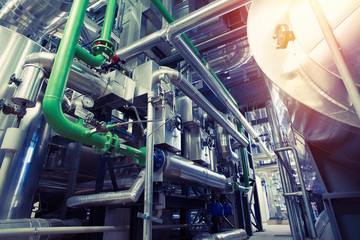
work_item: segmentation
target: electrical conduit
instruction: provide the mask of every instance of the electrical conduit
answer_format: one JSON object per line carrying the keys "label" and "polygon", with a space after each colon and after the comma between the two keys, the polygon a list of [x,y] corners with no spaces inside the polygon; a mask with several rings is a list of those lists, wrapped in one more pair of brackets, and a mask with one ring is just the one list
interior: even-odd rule
{"label": "electrical conduit", "polygon": [[141,159],[145,159],[145,150],[139,150],[119,143],[118,137],[116,135],[112,135],[110,132],[105,135],[97,133],[93,133],[82,125],[81,121],[74,123],[68,120],[62,111],[61,105],[71,66],[77,47],[76,47],[84,19],[88,2],[88,0],[78,0],[73,3],[60,45],[57,54],[44,97],[43,104],[43,113],[48,124],[59,134],[72,140],[80,142],[87,145],[91,145],[97,148],[101,153],[105,153],[109,151],[112,153],[118,152],[124,155]]}

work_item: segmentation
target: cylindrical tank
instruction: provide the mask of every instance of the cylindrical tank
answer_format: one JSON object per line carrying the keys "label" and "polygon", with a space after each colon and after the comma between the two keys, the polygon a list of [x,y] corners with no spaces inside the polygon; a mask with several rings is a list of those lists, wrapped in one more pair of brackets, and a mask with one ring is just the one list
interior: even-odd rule
{"label": "cylindrical tank", "polygon": [[293,130],[303,138],[320,175],[324,189],[323,199],[327,209],[332,209],[328,213],[331,220],[331,228],[336,239],[356,239],[360,225],[360,213],[352,211],[360,205],[360,163],[360,120],[356,113],[323,34],[318,23],[316,16],[309,3],[319,2],[346,63],[355,84],[359,87],[360,79],[359,64],[360,40],[360,0],[345,0],[340,2],[335,0],[288,1],[284,0],[254,0],[248,17],[248,38],[255,60],[269,80],[269,88],[276,109],[277,100],[281,100],[285,104]]}

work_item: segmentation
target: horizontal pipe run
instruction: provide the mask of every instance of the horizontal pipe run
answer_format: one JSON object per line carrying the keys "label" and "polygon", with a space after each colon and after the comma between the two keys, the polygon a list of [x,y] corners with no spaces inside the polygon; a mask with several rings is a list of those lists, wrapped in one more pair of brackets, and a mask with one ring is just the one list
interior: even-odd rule
{"label": "horizontal pipe run", "polygon": [[80,227],[56,227],[22,228],[0,229],[0,238],[11,237],[31,236],[48,235],[72,234],[85,233],[108,232],[114,232],[127,231],[128,229],[127,227],[119,226],[84,226]]}
{"label": "horizontal pipe run", "polygon": [[167,30],[164,28],[145,37],[138,40],[126,47],[119,49],[116,53],[117,56],[121,59],[128,59],[135,55],[139,54],[152,47],[159,44],[159,42],[164,42],[166,38],[166,36]]}
{"label": "horizontal pipe run", "polygon": [[210,170],[184,158],[178,155],[168,152],[166,154],[166,164],[164,170],[164,178],[172,180],[187,182],[193,184],[204,186],[215,189],[220,190],[225,190],[228,186],[226,177],[224,175],[211,171]]}
{"label": "horizontal pipe run", "polygon": [[170,79],[171,83],[178,87],[182,91],[192,100],[199,106],[207,113],[222,127],[244,147],[246,147],[249,143],[246,137],[245,137],[234,128],[233,124],[223,117],[223,114],[218,111],[198,90],[181,75],[178,71],[169,68],[165,68],[154,73],[160,77],[167,77]]}
{"label": "horizontal pipe run", "polygon": [[67,201],[67,207],[82,207],[99,206],[103,206],[116,205],[126,203],[137,202],[144,188],[144,178],[145,172],[141,171],[137,178],[133,183],[131,187],[127,190],[116,192],[106,192],[94,194],[87,195],[83,195],[70,197]]}

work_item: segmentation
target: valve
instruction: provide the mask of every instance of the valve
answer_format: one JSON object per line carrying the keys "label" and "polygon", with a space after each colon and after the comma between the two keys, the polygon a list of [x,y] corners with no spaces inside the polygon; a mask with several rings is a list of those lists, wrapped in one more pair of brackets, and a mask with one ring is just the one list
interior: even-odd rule
{"label": "valve", "polygon": [[272,38],[277,40],[276,49],[286,49],[289,42],[295,40],[295,37],[293,31],[290,30],[287,24],[280,24],[276,25],[273,36],[274,37]]}
{"label": "valve", "polygon": [[173,121],[173,125],[177,130],[182,131],[183,131],[183,123],[181,117],[177,115],[177,116],[174,117]]}

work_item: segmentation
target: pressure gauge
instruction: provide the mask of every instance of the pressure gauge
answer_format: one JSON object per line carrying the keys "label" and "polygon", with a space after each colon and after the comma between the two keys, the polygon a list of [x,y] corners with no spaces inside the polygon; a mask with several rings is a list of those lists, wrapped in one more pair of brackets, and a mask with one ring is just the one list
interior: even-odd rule
{"label": "pressure gauge", "polygon": [[91,98],[87,96],[83,96],[81,101],[82,101],[83,106],[86,108],[90,108],[94,106],[94,100]]}

